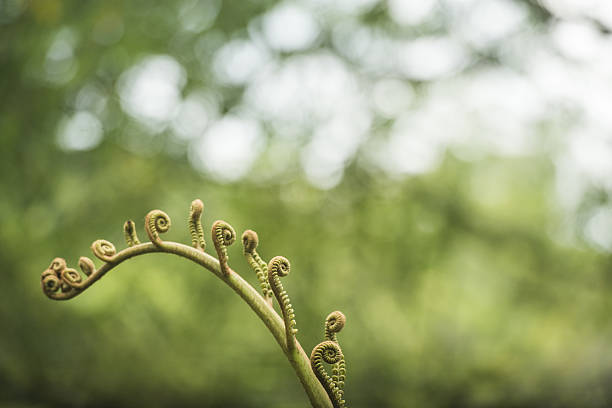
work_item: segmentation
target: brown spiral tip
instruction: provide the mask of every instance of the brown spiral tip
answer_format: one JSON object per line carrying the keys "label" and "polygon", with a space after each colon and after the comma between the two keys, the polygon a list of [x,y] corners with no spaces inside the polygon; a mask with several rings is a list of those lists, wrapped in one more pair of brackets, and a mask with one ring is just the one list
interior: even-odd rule
{"label": "brown spiral tip", "polygon": [[42,272],[41,277],[41,286],[44,292],[48,295],[56,292],[60,289],[62,285],[61,276],[67,265],[64,259],[59,257],[54,259],[46,270]]}
{"label": "brown spiral tip", "polygon": [[200,217],[203,211],[204,207],[203,203],[200,199],[196,199],[192,201],[190,210],[194,215],[194,217]]}
{"label": "brown spiral tip", "polygon": [[126,242],[129,247],[140,244],[140,243],[139,239],[137,235],[134,221],[130,220],[127,220],[124,224],[124,235]]}
{"label": "brown spiral tip", "polygon": [[328,364],[334,364],[340,361],[342,356],[342,353],[337,343],[329,341],[325,341],[318,344],[313,350],[311,354],[311,361],[315,360],[319,357]]}
{"label": "brown spiral tip", "polygon": [[61,275],[62,283],[68,284],[62,286],[62,291],[65,292],[69,291],[72,287],[76,287],[82,282],[82,278],[80,274],[74,269],[70,268],[66,268]]}
{"label": "brown spiral tip", "polygon": [[242,235],[242,241],[245,253],[251,253],[257,248],[258,244],[258,236],[256,232],[252,230],[246,230]]}
{"label": "brown spiral tip", "polygon": [[344,327],[346,322],[346,317],[342,312],[338,311],[334,311],[327,316],[325,324],[326,324],[326,330],[332,333],[336,333],[341,331]]}
{"label": "brown spiral tip", "polygon": [[236,238],[236,233],[232,226],[226,222],[221,220],[218,220],[213,223],[211,232],[213,241],[219,260],[221,272],[225,275],[229,275],[230,269],[228,263],[228,257],[227,247],[235,242]]}
{"label": "brown spiral tip", "polygon": [[282,256],[277,256],[272,258],[268,264],[269,276],[276,274],[280,277],[286,277],[290,272],[290,263],[288,259]]}
{"label": "brown spiral tip", "polygon": [[226,247],[231,245],[235,242],[236,238],[236,234],[232,226],[226,222],[222,220],[218,220],[214,222],[212,227],[213,239],[216,242],[220,245]]}
{"label": "brown spiral tip", "polygon": [[86,276],[90,276],[95,270],[95,266],[93,262],[90,258],[86,257],[80,257],[78,263],[78,264],[80,268]]}
{"label": "brown spiral tip", "polygon": [[164,233],[168,231],[171,225],[171,221],[169,216],[164,212],[160,210],[152,210],[146,215],[145,220],[145,229],[149,238],[152,243],[160,247],[163,243],[159,235],[160,233]]}
{"label": "brown spiral tip", "polygon": [[61,284],[61,280],[53,270],[47,269],[42,273],[41,278],[41,286],[43,290],[46,294],[57,292],[60,288]]}
{"label": "brown spiral tip", "polygon": [[57,275],[59,277],[62,271],[66,268],[67,264],[65,260],[66,259],[61,258],[57,258],[53,259],[48,269],[54,271]]}
{"label": "brown spiral tip", "polygon": [[116,249],[114,245],[110,242],[105,240],[97,240],[92,243],[91,247],[93,254],[101,260],[105,262],[111,262],[116,254]]}
{"label": "brown spiral tip", "polygon": [[190,234],[192,239],[192,246],[197,249],[204,251],[206,244],[204,239],[204,235],[202,226],[201,221],[201,217],[203,212],[204,206],[203,202],[199,198],[192,201],[190,208],[188,221]]}

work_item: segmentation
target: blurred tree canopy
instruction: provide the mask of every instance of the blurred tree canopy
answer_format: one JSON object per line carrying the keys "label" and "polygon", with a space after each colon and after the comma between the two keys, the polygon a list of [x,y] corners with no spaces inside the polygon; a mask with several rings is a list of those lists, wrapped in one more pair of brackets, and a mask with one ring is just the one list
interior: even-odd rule
{"label": "blurred tree canopy", "polygon": [[[144,215],[154,207],[166,211],[174,221],[168,239],[188,243],[187,210],[194,197],[204,200],[204,225],[223,218],[238,230],[255,229],[264,259],[282,254],[291,260],[293,272],[285,284],[296,310],[300,341],[307,350],[322,340],[324,316],[336,309],[347,314],[347,326],[340,335],[348,367],[346,394],[348,405],[404,407],[609,407],[612,403],[611,302],[612,274],[612,122],[609,117],[612,13],[605,2],[504,1],[259,1],[93,2],[48,0],[0,0],[0,170],[2,185],[0,241],[3,293],[0,299],[0,405],[10,407],[59,406],[190,406],[299,407],[308,401],[270,334],[239,299],[207,272],[181,260],[157,254],[129,261],[73,301],[53,303],[39,289],[40,274],[57,255],[74,265],[96,238],[108,239],[120,247],[123,221],[133,218],[141,232]],[[253,283],[257,281],[243,259],[239,244],[229,248],[231,266]]]}

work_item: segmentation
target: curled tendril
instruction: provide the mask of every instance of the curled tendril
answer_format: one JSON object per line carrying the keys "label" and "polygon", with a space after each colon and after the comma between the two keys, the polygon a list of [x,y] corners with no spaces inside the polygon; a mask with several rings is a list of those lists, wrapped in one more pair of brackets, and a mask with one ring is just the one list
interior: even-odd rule
{"label": "curled tendril", "polygon": [[343,394],[342,392],[327,373],[323,364],[323,362],[330,364],[337,364],[343,359],[343,355],[338,343],[331,341],[325,341],[316,345],[311,354],[310,360],[313,371],[327,392],[335,408],[340,408],[345,407],[345,402],[342,398]]}
{"label": "curled tendril", "polygon": [[[336,334],[344,328],[346,321],[345,315],[339,311],[334,311],[327,316],[325,323],[325,339],[339,344],[337,338]],[[339,390],[340,396],[342,397],[344,392],[343,390],[346,377],[346,366],[344,357],[343,355],[339,362],[335,363],[332,372],[332,381]]]}
{"label": "curled tendril", "polygon": [[252,230],[246,230],[242,235],[242,239],[244,251],[245,254],[254,252],[259,244],[258,237],[257,233]]}
{"label": "curled tendril", "polygon": [[52,270],[46,269],[42,274],[41,279],[41,283],[44,293],[52,293],[57,292],[60,288],[61,281],[57,275]]}
{"label": "curled tendril", "polygon": [[62,285],[62,291],[65,292],[69,291],[72,288],[78,287],[78,284],[82,282],[82,278],[80,274],[75,269],[67,268],[62,271],[61,275]]}
{"label": "curled tendril", "polygon": [[192,240],[192,246],[195,248],[199,248],[203,251],[205,249],[206,243],[205,243],[203,230],[201,222],[201,217],[204,207],[202,201],[199,199],[195,199],[191,204],[189,215],[189,228]]}
{"label": "curled tendril", "polygon": [[327,316],[325,323],[325,339],[332,341],[337,342],[337,338],[336,333],[340,332],[343,329],[346,322],[346,317],[342,312],[338,311],[334,311]]}
{"label": "curled tendril", "polygon": [[[76,269],[68,268],[64,259],[60,258],[55,258],[50,265],[41,275],[41,285],[44,293],[51,299],[63,299],[67,296],[73,295],[75,291],[80,290],[83,279],[82,275]],[[93,270],[93,263],[90,259],[82,257],[78,264],[82,267],[88,268],[90,263]],[[88,259],[83,264],[82,259]],[[60,291],[62,293],[56,293]]]}
{"label": "curled tendril", "polygon": [[80,257],[78,263],[79,267],[83,272],[86,276],[90,276],[95,270],[95,266],[93,262],[90,258],[84,257]]}
{"label": "curled tendril", "polygon": [[101,260],[105,262],[112,262],[113,259],[116,253],[116,249],[114,245],[110,242],[105,240],[97,240],[92,243],[91,247],[93,254]]}
{"label": "curled tendril", "polygon": [[159,236],[160,233],[164,233],[168,231],[171,225],[171,221],[169,216],[164,212],[160,210],[152,210],[146,215],[145,220],[145,228],[148,236],[151,242],[156,246],[161,247],[163,243]]}
{"label": "curled tendril", "polygon": [[235,242],[236,238],[236,234],[232,226],[221,220],[216,220],[212,226],[212,238],[219,260],[221,270],[226,276],[229,275],[230,269],[228,263],[229,255],[228,257],[227,247]]}
{"label": "curled tendril", "polygon": [[[64,294],[75,290],[80,290],[83,283],[82,275],[76,270],[71,268],[67,268],[65,260],[61,258],[55,258],[47,269],[41,274],[41,283],[44,293],[51,298],[58,298],[54,294],[60,290]],[[93,261],[86,257],[79,258],[79,266],[85,275],[89,277],[95,272],[95,267]]]}
{"label": "curled tendril", "polygon": [[261,286],[264,298],[268,299],[273,295],[268,281],[268,267],[256,251],[258,244],[258,236],[256,232],[251,230],[247,230],[242,234],[242,239],[244,250],[244,254],[249,264],[256,274]]}
{"label": "curled tendril", "polygon": [[65,260],[62,258],[55,258],[51,263],[49,267],[49,269],[53,271],[59,276],[63,270],[64,269],[65,269],[67,265]]}
{"label": "curled tendril", "polygon": [[131,220],[127,220],[124,224],[124,234],[126,242],[129,247],[140,244],[140,241],[137,235],[135,228],[135,223]]}
{"label": "curled tendril", "polygon": [[270,260],[268,267],[268,277],[270,286],[280,306],[283,316],[285,325],[287,341],[287,345],[289,349],[293,348],[295,344],[295,335],[298,331],[296,327],[295,314],[287,292],[283,288],[280,278],[288,275],[290,271],[290,263],[285,257],[277,256]]}
{"label": "curled tendril", "polygon": [[42,273],[41,278],[41,285],[44,292],[49,295],[58,291],[61,287],[61,274],[66,267],[66,261],[62,258],[55,258],[51,263],[49,267]]}

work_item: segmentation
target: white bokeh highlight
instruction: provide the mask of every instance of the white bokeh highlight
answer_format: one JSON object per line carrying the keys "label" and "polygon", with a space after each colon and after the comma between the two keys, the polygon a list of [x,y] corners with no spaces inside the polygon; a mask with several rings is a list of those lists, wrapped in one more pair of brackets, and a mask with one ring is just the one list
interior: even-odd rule
{"label": "white bokeh highlight", "polygon": [[63,119],[59,127],[57,137],[57,142],[61,149],[68,151],[85,151],[90,150],[99,145],[103,137],[103,130],[101,122],[96,116],[89,112],[85,111],[80,111],[69,117]]}
{"label": "white bokeh highlight", "polygon": [[446,77],[459,71],[467,62],[468,57],[462,45],[455,40],[449,37],[437,37],[420,37],[416,39],[407,41],[399,49],[399,69],[407,78],[417,80],[431,80]]}
{"label": "white bokeh highlight", "polygon": [[306,49],[312,45],[317,38],[319,33],[319,29],[318,24],[311,12],[307,9],[292,2],[282,2],[263,16],[262,29],[267,42],[273,49],[286,52]]}
{"label": "white bokeh highlight", "polygon": [[181,101],[181,91],[186,81],[186,77],[183,67],[172,57],[165,55],[159,55],[146,58],[122,74],[118,83],[118,91],[122,108],[131,116],[142,124],[152,129],[162,130],[168,121],[172,119]]}
{"label": "white bokeh highlight", "polygon": [[432,13],[435,9],[437,2],[436,0],[421,0],[417,1],[395,0],[389,0],[387,5],[389,17],[395,22],[401,25],[417,25],[425,21]]}
{"label": "white bokeh highlight", "polygon": [[612,207],[600,207],[592,214],[585,227],[585,231],[584,232],[587,240],[597,248],[604,251],[612,251]]}
{"label": "white bokeh highlight", "polygon": [[251,40],[232,40],[221,47],[215,54],[213,58],[213,71],[216,77],[221,83],[229,85],[242,85],[249,82],[260,69],[267,63],[269,58],[265,49]]}
{"label": "white bokeh highlight", "polygon": [[[217,89],[193,91],[183,97],[185,75],[180,63],[168,56],[149,56],[124,73],[117,87],[123,109],[148,129],[157,132],[167,130],[187,147],[193,165],[209,176],[223,182],[236,181],[251,174],[286,175],[300,169],[307,181],[319,189],[332,189],[341,182],[346,166],[356,160],[397,179],[436,171],[447,153],[467,162],[490,157],[550,156],[555,172],[555,196],[550,199],[569,214],[577,210],[590,187],[612,190],[612,114],[612,37],[605,29],[612,29],[612,3],[606,0],[542,0],[538,3],[556,17],[548,24],[534,25],[528,5],[512,0],[425,0],[421,1],[381,0],[288,0],[275,4],[251,21],[242,36],[228,39],[215,32],[202,33],[195,52],[206,74],[212,56],[212,71]],[[51,40],[44,69],[58,83],[72,76],[76,38],[65,28]],[[182,30],[198,34],[217,17],[219,2],[212,2],[210,10],[191,14],[200,1],[188,0],[178,9]],[[580,225],[589,244],[610,252],[609,237],[598,229],[609,219],[605,208]],[[93,87],[79,91],[74,109],[103,116],[106,96]],[[362,16],[377,6],[390,21],[380,25],[363,23]],[[239,97],[234,107],[221,98],[226,87],[233,87]],[[285,160],[273,160],[275,154],[282,155]],[[270,135],[263,137],[264,126]]]}
{"label": "white bokeh highlight", "polygon": [[391,118],[396,117],[409,110],[415,97],[415,92],[412,86],[409,82],[403,81],[396,79],[389,78],[380,80],[375,83],[372,90],[372,94],[371,98],[375,111],[384,117]]}
{"label": "white bokeh highlight", "polygon": [[196,168],[217,180],[223,182],[231,182],[236,181],[246,176],[265,145],[261,127],[256,120],[232,115],[228,115],[215,122],[209,127],[201,138],[192,144],[189,154],[190,161]]}
{"label": "white bokeh highlight", "polygon": [[527,11],[523,5],[515,1],[509,0],[480,0],[462,12],[458,14],[457,18],[451,23],[451,26],[458,37],[463,38],[465,42],[479,49],[485,48],[496,44],[505,39],[512,34],[520,30],[524,25],[527,15]]}
{"label": "white bokeh highlight", "polygon": [[356,77],[340,59],[330,54],[311,54],[287,59],[284,64],[262,72],[250,85],[245,95],[245,100],[250,108],[260,117],[272,123],[280,137],[300,137],[300,134],[291,133],[290,127],[299,129],[312,134],[307,145],[303,147],[300,162],[307,178],[313,185],[323,189],[332,188],[341,180],[346,163],[353,158],[362,142],[366,139],[372,118],[366,94]]}
{"label": "white bokeh highlight", "polygon": [[218,114],[218,108],[217,103],[214,97],[203,92],[194,92],[185,98],[180,105],[177,113],[172,122],[172,131],[177,138],[184,141],[188,141],[196,138],[202,136],[211,121],[215,119]]}

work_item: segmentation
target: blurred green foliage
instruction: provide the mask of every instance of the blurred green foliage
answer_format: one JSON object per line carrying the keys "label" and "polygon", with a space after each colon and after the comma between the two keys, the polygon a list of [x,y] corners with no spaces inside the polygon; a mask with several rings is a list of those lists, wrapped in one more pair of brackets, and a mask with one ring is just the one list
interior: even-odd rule
{"label": "blurred green foliage", "polygon": [[[152,208],[164,209],[174,221],[166,239],[189,243],[186,214],[193,198],[204,200],[204,225],[218,219],[228,220],[239,233],[250,228],[259,232],[261,255],[266,259],[282,254],[291,260],[293,272],[284,284],[296,309],[299,339],[307,350],[322,340],[324,317],[336,309],[347,315],[347,326],[339,336],[349,367],[345,394],[350,405],[365,407],[604,407],[612,405],[611,298],[612,256],[581,245],[569,245],[553,238],[567,217],[553,201],[554,167],[547,155],[507,158],[488,156],[466,162],[447,152],[438,170],[412,177],[392,177],[363,163],[358,156],[347,165],[341,182],[329,191],[311,186],[296,167],[267,178],[245,177],[227,185],[193,169],[187,159],[188,146],[165,131],[151,133],[124,114],[114,90],[120,74],[147,54],[171,54],[187,71],[185,90],[211,86],[222,95],[222,112],[229,111],[241,96],[240,87],[220,87],[200,63],[220,43],[244,33],[250,20],[270,7],[271,2],[224,1],[211,29],[197,35],[178,30],[176,15],[182,4],[159,2],[93,2],[43,0],[1,2],[4,15],[0,29],[0,179],[2,183],[0,242],[2,293],[0,302],[0,405],[9,407],[76,406],[190,406],[299,407],[308,401],[270,334],[244,304],[210,273],[182,260],[158,254],[132,260],[111,273],[84,294],[68,302],[51,302],[39,289],[40,274],[54,257],[62,256],[73,266],[95,238],[105,238],[122,247],[122,222],[135,219],[142,239],[143,216]],[[103,114],[104,140],[92,150],[73,151],[60,148],[56,137],[62,116],[73,113],[78,90],[91,82],[108,97]],[[67,28],[80,38],[69,67],[45,68],[45,55],[54,35]],[[230,248],[230,265],[255,285],[256,279],[243,260],[239,244]],[[255,162],[255,176],[273,165],[263,159]],[[382,10],[375,8],[362,19],[377,22]],[[113,40],[114,24],[121,24],[121,33]],[[268,152],[277,141],[269,134]],[[194,46],[205,56],[195,59]]]}

